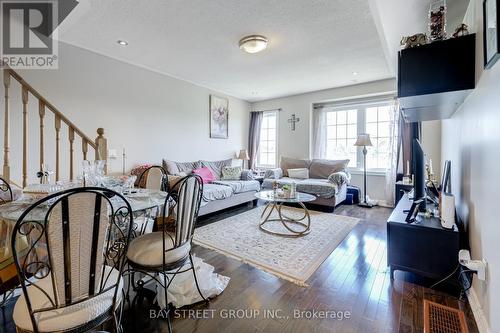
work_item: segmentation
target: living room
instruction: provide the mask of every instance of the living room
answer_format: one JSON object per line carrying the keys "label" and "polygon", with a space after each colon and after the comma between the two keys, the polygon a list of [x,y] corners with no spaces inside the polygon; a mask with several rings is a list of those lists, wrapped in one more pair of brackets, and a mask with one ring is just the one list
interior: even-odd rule
{"label": "living room", "polygon": [[[445,317],[432,314],[437,308],[449,316],[456,332],[493,332],[500,331],[498,294],[498,226],[494,223],[495,171],[498,115],[492,110],[497,103],[499,70],[497,21],[500,5],[497,0],[398,1],[392,0],[320,1],[92,1],[41,1],[32,8],[19,1],[1,1],[3,15],[4,111],[0,115],[2,166],[0,186],[0,325],[2,332],[27,331],[225,331],[437,332]],[[129,240],[124,243],[124,259],[116,264],[116,295],[99,316],[84,307],[110,291],[102,287],[85,294],[68,277],[103,264],[102,273],[114,265],[105,260],[74,264],[72,257],[93,258],[79,239],[97,239],[95,244],[109,250],[99,237],[79,225],[79,234],[64,234],[65,205],[69,205],[70,224],[84,209],[60,198],[93,194],[111,205],[110,230],[129,218]],[[16,29],[50,44],[50,61],[27,63],[33,53]],[[50,278],[54,286],[66,280],[72,288],[54,287],[44,302],[26,290],[44,285]],[[29,219],[29,211],[47,211],[46,225],[61,223],[61,236],[54,241],[51,228]],[[49,28],[19,14],[28,9],[53,18]],[[51,217],[52,208],[63,211],[62,220]],[[60,245],[63,258],[51,253]],[[119,197],[124,207],[112,206]],[[129,214],[117,215],[121,209],[130,209]],[[99,211],[91,204],[91,216]]]}

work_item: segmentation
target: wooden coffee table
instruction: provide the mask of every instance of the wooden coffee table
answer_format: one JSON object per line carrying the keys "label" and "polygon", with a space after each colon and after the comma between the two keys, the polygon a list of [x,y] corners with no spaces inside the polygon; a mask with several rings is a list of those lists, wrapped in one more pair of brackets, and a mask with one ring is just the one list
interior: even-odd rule
{"label": "wooden coffee table", "polygon": [[[259,228],[265,232],[275,235],[286,237],[299,237],[307,235],[310,231],[310,215],[308,210],[304,204],[304,202],[310,202],[316,200],[316,196],[307,193],[297,192],[295,198],[286,198],[278,196],[275,196],[273,191],[262,191],[255,194],[256,197],[267,202],[260,219]],[[298,218],[293,218],[284,214],[283,204],[287,203],[295,203],[299,205],[303,211],[303,216]],[[287,232],[277,232],[270,229],[265,225],[271,222],[279,222],[286,228]],[[271,215],[275,210],[278,216],[273,218]]]}

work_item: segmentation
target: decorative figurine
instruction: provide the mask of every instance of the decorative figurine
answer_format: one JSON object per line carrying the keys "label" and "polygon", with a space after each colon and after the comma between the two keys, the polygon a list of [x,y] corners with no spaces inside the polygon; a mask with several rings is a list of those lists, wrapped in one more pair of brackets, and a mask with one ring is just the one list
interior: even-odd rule
{"label": "decorative figurine", "polygon": [[405,37],[402,38],[400,43],[404,50],[405,49],[421,46],[427,44],[428,40],[426,35],[422,33],[419,33],[414,35]]}
{"label": "decorative figurine", "polygon": [[469,34],[468,27],[466,24],[463,23],[455,29],[455,31],[452,36],[454,37],[452,38],[458,38],[456,37],[464,36]]}

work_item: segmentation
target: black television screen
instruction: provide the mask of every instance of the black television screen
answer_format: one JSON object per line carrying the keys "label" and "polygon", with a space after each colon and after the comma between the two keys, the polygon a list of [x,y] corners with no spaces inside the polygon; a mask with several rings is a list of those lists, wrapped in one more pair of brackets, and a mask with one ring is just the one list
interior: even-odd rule
{"label": "black television screen", "polygon": [[420,142],[418,139],[413,139],[412,150],[412,157],[414,184],[414,195],[413,200],[415,201],[423,199],[419,206],[419,211],[426,211],[426,188],[425,181],[426,183],[425,174],[425,156],[424,151]]}
{"label": "black television screen", "polygon": [[444,193],[451,194],[451,185],[450,178],[451,162],[450,160],[446,160],[444,164],[444,169],[442,177],[441,189],[440,190]]}

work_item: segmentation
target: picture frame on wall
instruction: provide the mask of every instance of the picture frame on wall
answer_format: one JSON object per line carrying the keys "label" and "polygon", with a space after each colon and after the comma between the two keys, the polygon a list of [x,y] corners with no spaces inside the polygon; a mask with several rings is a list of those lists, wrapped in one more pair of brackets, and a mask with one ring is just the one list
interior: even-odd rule
{"label": "picture frame on wall", "polygon": [[228,129],[229,107],[229,99],[225,98],[214,95],[210,95],[209,109],[210,123],[210,138],[224,139],[228,139]]}
{"label": "picture frame on wall", "polygon": [[491,68],[500,58],[500,37],[498,29],[498,20],[500,16],[500,0],[483,0],[483,24],[484,56],[484,68],[487,69]]}

